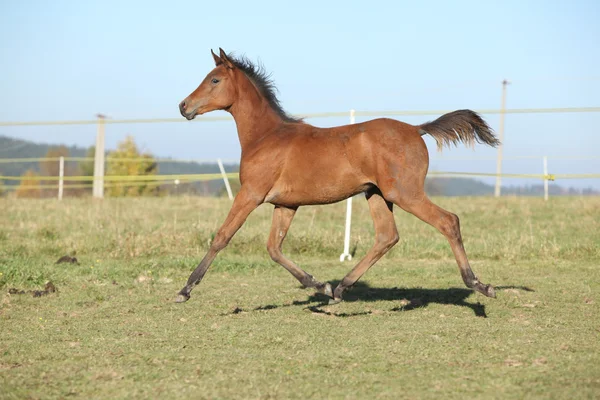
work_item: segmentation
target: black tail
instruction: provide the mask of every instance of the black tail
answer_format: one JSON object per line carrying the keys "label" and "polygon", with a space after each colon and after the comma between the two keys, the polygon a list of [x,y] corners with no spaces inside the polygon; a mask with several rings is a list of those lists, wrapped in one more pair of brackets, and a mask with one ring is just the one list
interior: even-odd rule
{"label": "black tail", "polygon": [[423,124],[419,126],[419,131],[421,135],[429,134],[436,140],[439,151],[445,145],[449,146],[452,144],[457,145],[460,141],[469,146],[474,146],[474,142],[483,143],[495,147],[500,144],[499,140],[495,137],[493,131],[481,117],[475,112],[471,110],[458,110],[443,115],[434,121]]}

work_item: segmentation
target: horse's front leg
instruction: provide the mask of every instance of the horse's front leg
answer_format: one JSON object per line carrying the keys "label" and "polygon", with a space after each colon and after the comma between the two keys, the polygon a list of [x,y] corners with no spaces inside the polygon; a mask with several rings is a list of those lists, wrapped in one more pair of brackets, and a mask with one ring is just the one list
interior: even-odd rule
{"label": "horse's front leg", "polygon": [[262,199],[259,199],[242,186],[234,201],[231,209],[225,221],[218,231],[207,253],[188,279],[187,283],[177,295],[176,302],[181,303],[187,301],[190,297],[190,293],[195,286],[200,283],[206,272],[219,251],[226,247],[230,240],[243,224],[250,213],[258,207],[262,203]]}

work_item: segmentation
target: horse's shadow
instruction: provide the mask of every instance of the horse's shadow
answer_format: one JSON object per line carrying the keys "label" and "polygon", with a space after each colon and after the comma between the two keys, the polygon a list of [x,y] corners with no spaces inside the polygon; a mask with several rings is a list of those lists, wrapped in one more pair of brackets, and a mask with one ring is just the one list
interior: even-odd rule
{"label": "horse's shadow", "polygon": [[[470,308],[477,317],[487,318],[484,304],[465,301],[471,296],[476,296],[475,291],[464,288],[433,289],[415,288],[378,288],[369,286],[367,282],[358,282],[344,293],[344,302],[355,302],[392,301],[400,304],[388,310],[393,312],[402,311],[410,311],[415,309],[427,307],[431,303],[460,306]],[[323,308],[328,305],[329,297],[317,293],[309,296],[306,301],[294,301],[290,303],[277,305],[273,304],[256,307],[252,311],[263,311],[294,306],[303,306],[312,312],[322,314],[339,317],[348,317],[372,314],[371,310],[354,313],[339,313],[332,310],[335,306]],[[517,289],[527,291],[535,291],[529,287],[519,286],[498,286],[495,290]],[[236,314],[245,310],[237,308],[232,313]],[[331,282],[333,287],[337,286],[338,281]]]}
{"label": "horse's shadow", "polygon": [[[344,302],[353,302],[360,301],[364,302],[383,301],[391,301],[399,304],[389,310],[394,312],[401,311],[410,311],[415,309],[427,307],[430,303],[447,304],[471,308],[477,317],[487,317],[485,306],[479,303],[470,303],[465,300],[470,296],[475,294],[472,290],[460,288],[435,289],[417,288],[401,288],[397,287],[389,288],[370,287],[367,282],[359,282],[344,293]],[[317,294],[308,298],[315,300],[323,298]],[[337,282],[332,286],[337,286]]]}

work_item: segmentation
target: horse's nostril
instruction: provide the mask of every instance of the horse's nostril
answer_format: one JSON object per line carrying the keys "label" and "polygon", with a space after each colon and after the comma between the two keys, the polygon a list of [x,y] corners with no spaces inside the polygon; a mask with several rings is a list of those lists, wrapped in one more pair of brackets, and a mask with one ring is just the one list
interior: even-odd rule
{"label": "horse's nostril", "polygon": [[184,110],[186,106],[186,105],[185,101],[182,101],[179,106],[180,110]]}

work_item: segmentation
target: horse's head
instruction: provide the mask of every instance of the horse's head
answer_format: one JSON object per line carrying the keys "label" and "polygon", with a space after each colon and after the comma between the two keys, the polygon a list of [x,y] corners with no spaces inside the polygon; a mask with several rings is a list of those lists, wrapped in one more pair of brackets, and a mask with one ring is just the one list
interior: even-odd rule
{"label": "horse's head", "polygon": [[195,90],[178,105],[181,113],[186,119],[191,120],[197,115],[200,115],[211,111],[227,109],[233,104],[236,94],[235,76],[234,72],[235,66],[222,49],[221,48],[219,57],[211,50],[216,66],[203,80],[196,90]]}

